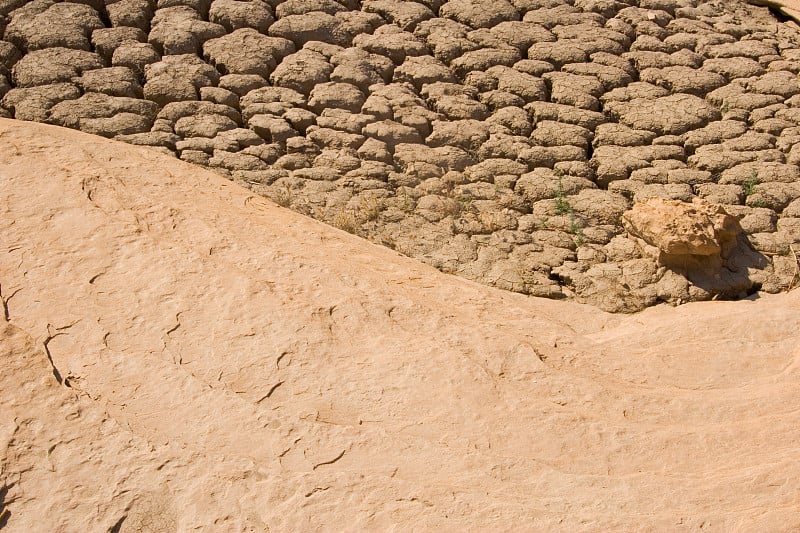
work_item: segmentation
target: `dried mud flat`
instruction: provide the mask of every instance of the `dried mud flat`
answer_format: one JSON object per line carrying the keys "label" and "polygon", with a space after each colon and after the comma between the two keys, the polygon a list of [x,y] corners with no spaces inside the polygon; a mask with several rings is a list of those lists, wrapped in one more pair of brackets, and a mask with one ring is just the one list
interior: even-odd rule
{"label": "dried mud flat", "polygon": [[800,290],[737,302],[703,302],[651,308],[635,315],[608,314],[586,305],[523,296],[455,277],[273,204],[219,176],[153,151],[47,125],[0,120],[0,358],[0,527],[5,531],[293,531],[302,530],[613,531],[798,531],[800,519]]}
{"label": "dried mud flat", "polygon": [[[757,290],[776,293],[798,284],[797,244],[800,239],[800,27],[762,8],[741,1],[653,0],[500,0],[340,1],[134,0],[69,2],[6,0],[0,3],[0,113],[10,118],[46,122],[154,148],[209,168],[281,204],[462,277],[515,292],[594,304],[608,311],[633,312],[657,303],[745,297]],[[750,252],[745,259],[698,272],[659,258],[626,231],[622,215],[639,203],[653,197],[681,200],[706,199],[738,218]]]}

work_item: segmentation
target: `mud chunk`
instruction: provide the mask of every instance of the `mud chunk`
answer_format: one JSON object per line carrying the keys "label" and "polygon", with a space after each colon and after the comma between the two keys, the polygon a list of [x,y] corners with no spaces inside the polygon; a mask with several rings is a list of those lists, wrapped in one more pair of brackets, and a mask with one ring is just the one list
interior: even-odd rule
{"label": "mud chunk", "polygon": [[475,28],[485,27],[487,28],[492,27],[504,21],[520,20],[519,14],[514,6],[506,0],[500,0],[492,3],[492,9],[486,9],[485,3],[478,0],[450,0],[440,8],[440,16],[451,18],[457,21]]}
{"label": "mud chunk", "polygon": [[383,142],[388,146],[390,150],[398,144],[409,143],[421,143],[422,141],[417,130],[411,127],[389,120],[382,120],[365,125],[362,133],[368,137],[376,139]]}
{"label": "mud chunk", "polygon": [[286,17],[292,15],[304,15],[311,12],[317,11],[325,13],[330,15],[334,15],[347,9],[341,4],[333,0],[288,0],[284,2],[273,2],[278,5],[275,9],[276,15],[280,18]]}
{"label": "mud chunk", "polygon": [[122,42],[119,47],[114,50],[111,61],[112,66],[128,67],[140,77],[144,76],[146,64],[147,65],[160,61],[160,57],[153,46],[149,43],[127,42]]}
{"label": "mud chunk", "polygon": [[513,47],[521,51],[529,49],[533,44],[541,42],[553,42],[557,40],[555,35],[542,26],[526,22],[505,20],[489,29],[490,34],[500,42]]}
{"label": "mud chunk", "polygon": [[223,88],[217,87],[201,87],[199,92],[201,100],[224,105],[235,108],[239,106],[239,97],[233,92]]}
{"label": "mud chunk", "polygon": [[350,43],[351,37],[347,32],[341,30],[341,23],[335,16],[319,11],[315,11],[302,15],[288,15],[280,18],[270,26],[268,32],[270,36],[283,38],[293,42],[297,48],[301,48],[307,41],[320,41],[344,46]]}
{"label": "mud chunk", "polygon": [[562,66],[562,71],[567,73],[584,76],[591,76],[597,79],[603,86],[606,91],[625,86],[633,82],[633,78],[624,70],[618,67],[599,64],[593,63],[573,63]]}
{"label": "mud chunk", "polygon": [[49,110],[60,101],[77,99],[80,95],[80,91],[73,83],[60,83],[56,84],[24,88],[11,88],[2,99],[2,107],[10,112],[15,119],[47,122]]}
{"label": "mud chunk", "polygon": [[220,77],[219,82],[219,87],[230,91],[240,97],[258,89],[269,85],[269,82],[261,76],[253,74],[228,74]]}
{"label": "mud chunk", "polygon": [[369,86],[385,83],[390,80],[395,66],[389,59],[366,51],[360,48],[352,47],[336,53],[329,59],[334,68],[331,74],[331,81],[347,83],[357,86],[365,94],[369,92]]}
{"label": "mud chunk", "polygon": [[204,43],[209,40],[221,37],[227,32],[223,26],[202,20],[200,14],[192,8],[185,6],[175,6],[158,10],[152,18],[152,29],[149,33],[148,40],[162,55],[198,54]]}
{"label": "mud chunk", "polygon": [[431,56],[410,56],[405,58],[404,62],[394,71],[394,80],[400,82],[408,82],[414,85],[417,90],[421,90],[424,85],[440,82],[451,83],[456,83],[457,80],[452,70],[439,60]]}
{"label": "mud chunk", "polygon": [[761,74],[757,79],[746,81],[744,85],[748,92],[763,94],[769,94],[778,95],[786,99],[798,94],[800,94],[800,84],[796,74],[786,71],[778,71]]}
{"label": "mud chunk", "polygon": [[429,53],[427,47],[412,34],[404,31],[393,25],[384,25],[377,29],[372,35],[364,34],[356,36],[353,40],[353,45],[375,54],[387,57],[399,66],[407,56],[421,56]]}
{"label": "mud chunk", "polygon": [[695,95],[676,94],[652,100],[642,99],[635,99],[627,103],[609,102],[605,106],[606,111],[619,117],[620,122],[635,129],[649,130],[661,135],[678,135],[703,126],[710,122],[721,118],[720,111]]}
{"label": "mud chunk", "polygon": [[395,24],[405,31],[413,31],[420,22],[427,20],[435,16],[432,10],[421,3],[393,0],[365,0],[362,5],[362,9],[367,12],[376,13],[380,15],[390,22]]}
{"label": "mud chunk", "polygon": [[147,41],[147,36],[141,29],[133,27],[118,27],[114,28],[103,28],[94,30],[91,36],[91,41],[96,51],[104,60],[108,64],[111,62],[114,51],[124,43],[131,42],[138,42],[142,43]]}
{"label": "mud chunk", "polygon": [[90,70],[86,72],[81,76],[72,80],[86,93],[91,92],[103,93],[111,96],[115,96],[137,98],[142,98],[142,88],[139,82],[138,77],[129,67],[114,67]]}
{"label": "mud chunk", "polygon": [[710,45],[702,47],[699,51],[711,58],[733,58],[742,57],[756,59],[762,56],[771,56],[778,55],[776,48],[772,45],[762,41],[752,40],[742,40],[734,42]]}
{"label": "mud chunk", "polygon": [[650,144],[656,136],[655,133],[645,130],[636,130],[622,124],[614,123],[606,123],[598,126],[595,132],[593,143],[594,147],[611,145],[622,146],[640,146]]}
{"label": "mud chunk", "polygon": [[497,89],[501,91],[510,93],[520,97],[526,102],[539,101],[546,100],[548,93],[548,88],[544,79],[536,77],[526,73],[520,72],[515,69],[499,65],[488,69],[488,73],[497,80]]}
{"label": "mud chunk", "polygon": [[275,85],[289,88],[308,95],[316,85],[327,82],[334,68],[322,54],[305,49],[288,56],[277,66],[270,76],[270,81]]}
{"label": "mud chunk", "polygon": [[601,26],[606,20],[599,13],[583,12],[578,8],[567,4],[559,4],[552,7],[548,6],[530,10],[524,16],[522,20],[530,23],[539,24],[549,29],[558,26],[566,26],[587,23],[594,23]]}
{"label": "mud chunk", "polygon": [[447,18],[435,18],[420,23],[413,34],[423,40],[436,58],[444,63],[448,63],[469,51],[479,49],[480,45],[466,37],[472,28],[466,25]]}
{"label": "mud chunk", "polygon": [[329,82],[317,85],[311,92],[308,104],[313,111],[320,113],[325,109],[330,108],[344,109],[354,113],[359,112],[366,99],[363,93],[356,86],[346,83]]}
{"label": "mud chunk", "polygon": [[208,65],[194,54],[165,56],[162,60],[145,66],[145,75],[146,81],[143,92],[146,99],[151,100],[162,106],[170,102],[198,99],[199,95],[198,91],[200,87],[216,85],[219,75],[216,70]]}
{"label": "mud chunk", "polygon": [[138,28],[147,34],[151,28],[150,22],[153,17],[153,6],[151,0],[120,0],[115,2],[110,1],[106,3],[106,9],[109,19],[114,27],[125,26]]}
{"label": "mud chunk", "polygon": [[251,116],[248,121],[248,127],[268,142],[277,143],[285,143],[289,138],[298,136],[299,134],[285,119],[268,115],[259,115]]}
{"label": "mud chunk", "polygon": [[12,80],[17,87],[30,87],[40,85],[48,85],[68,81],[86,71],[100,68],[104,66],[99,56],[91,52],[60,47],[55,47],[34,51],[27,54],[12,67]]}
{"label": "mud chunk", "polygon": [[220,38],[210,40],[203,45],[204,57],[211,63],[223,74],[253,74],[268,78],[279,62],[285,57],[294,52],[294,45],[288,40],[278,37],[268,37],[251,28],[242,28]]}
{"label": "mud chunk", "polygon": [[6,28],[4,38],[22,50],[28,51],[44,49],[54,47],[62,47],[90,51],[91,47],[90,38],[93,31],[104,27],[97,12],[91,6],[75,3],[55,3],[44,9],[40,9],[34,4],[28,12],[24,10],[18,10],[13,13],[11,21]]}
{"label": "mud chunk", "polygon": [[594,130],[598,125],[608,121],[608,119],[604,114],[599,112],[581,109],[567,105],[548,102],[533,102],[525,106],[525,110],[529,112],[534,122],[538,122],[544,120],[549,120],[581,126],[590,130]]}
{"label": "mud chunk", "polygon": [[244,153],[236,153],[220,150],[214,150],[213,155],[209,161],[210,166],[223,168],[229,170],[246,170],[253,171],[270,169],[269,165],[257,156]]}
{"label": "mud chunk", "polygon": [[722,75],[729,81],[739,78],[748,78],[758,76],[767,71],[759,62],[751,58],[735,57],[736,58],[714,59],[708,59],[703,63],[702,70],[716,73]]}
{"label": "mud chunk", "polygon": [[522,59],[520,52],[515,48],[507,47],[509,48],[484,48],[466,52],[460,57],[451,61],[451,66],[456,73],[461,76],[465,76],[472,71],[484,71],[496,65],[501,65],[510,66]]}
{"label": "mud chunk", "polygon": [[540,42],[533,45],[528,49],[527,59],[547,62],[558,68],[569,63],[579,63],[588,61],[588,55],[585,49],[574,41],[566,40],[562,40],[551,43],[545,42]]}
{"label": "mud chunk", "polygon": [[505,128],[512,135],[529,136],[532,130],[532,126],[529,118],[525,110],[519,107],[506,106],[496,110],[492,114],[487,120],[488,125],[499,125]]}
{"label": "mud chunk", "polygon": [[195,137],[199,137],[214,138],[221,132],[237,128],[238,124],[230,118],[224,115],[208,114],[203,115],[189,116],[179,118],[175,123],[174,128],[175,133],[184,138]]}
{"label": "mud chunk", "polygon": [[252,28],[260,32],[265,33],[273,22],[274,18],[269,6],[260,0],[243,1],[237,0],[214,0],[211,4],[209,11],[209,21],[221,25],[229,32],[242,28]]}
{"label": "mud chunk", "polygon": [[469,120],[447,121],[434,121],[432,125],[434,130],[426,140],[426,144],[433,147],[442,146],[455,146],[467,150],[477,151],[483,143],[489,138],[489,127],[484,121]]}
{"label": "mud chunk", "polygon": [[591,131],[581,126],[544,120],[537,123],[535,128],[531,136],[532,141],[537,145],[542,146],[559,146],[570,145],[579,147],[583,149],[587,149],[592,140],[593,135]]}
{"label": "mud chunk", "polygon": [[726,79],[722,76],[715,73],[682,66],[674,66],[661,69],[653,68],[646,69],[640,73],[640,81],[654,84],[675,93],[687,93],[702,97],[706,94],[726,84]]}
{"label": "mud chunk", "polygon": [[134,98],[115,97],[99,93],[88,93],[77,99],[60,102],[51,108],[48,121],[54,124],[108,137],[149,131],[156,117],[157,107],[153,102]]}

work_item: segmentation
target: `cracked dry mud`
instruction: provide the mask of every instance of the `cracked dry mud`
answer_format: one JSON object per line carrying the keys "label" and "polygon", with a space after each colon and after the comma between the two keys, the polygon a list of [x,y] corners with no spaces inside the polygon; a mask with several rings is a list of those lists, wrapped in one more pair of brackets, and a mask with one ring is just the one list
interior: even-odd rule
{"label": "cracked dry mud", "polygon": [[[576,299],[612,311],[635,311],[657,303],[743,297],[756,291],[779,292],[796,284],[800,217],[800,27],[763,8],[740,1],[658,0],[497,0],[489,6],[476,0],[325,0],[132,0],[71,2],[6,0],[0,3],[0,114],[19,119],[47,122],[151,147],[214,170],[285,206],[381,244],[447,272],[499,288],[539,296]],[[757,256],[727,267],[723,276],[660,263],[623,227],[622,214],[646,198],[705,199],[735,215]],[[765,2],[792,14],[793,2]]]}

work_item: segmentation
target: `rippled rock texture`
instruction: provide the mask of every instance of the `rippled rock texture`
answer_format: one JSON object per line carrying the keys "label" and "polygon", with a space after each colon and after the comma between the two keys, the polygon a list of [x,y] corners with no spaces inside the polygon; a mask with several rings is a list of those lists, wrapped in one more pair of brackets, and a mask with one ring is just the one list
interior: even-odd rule
{"label": "rippled rock texture", "polygon": [[[612,311],[634,311],[657,303],[740,297],[759,289],[775,293],[798,283],[796,253],[800,236],[800,29],[763,8],[740,2],[681,0],[500,0],[340,1],[134,0],[70,2],[10,0],[0,3],[0,114],[19,119],[47,122],[158,149],[220,173],[285,206],[387,246],[450,273],[516,292],[592,303]],[[736,284],[698,285],[678,267],[661,265],[624,229],[622,215],[647,198],[712,202],[737,218],[756,259],[734,267]]]}

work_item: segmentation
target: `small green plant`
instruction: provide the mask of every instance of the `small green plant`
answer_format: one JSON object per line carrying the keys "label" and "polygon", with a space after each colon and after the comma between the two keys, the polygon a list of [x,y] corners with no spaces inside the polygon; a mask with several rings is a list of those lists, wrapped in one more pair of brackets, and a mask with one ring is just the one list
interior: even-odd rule
{"label": "small green plant", "polygon": [[404,190],[400,194],[401,203],[400,207],[403,212],[409,213],[413,212],[416,206],[416,203],[412,197]]}
{"label": "small green plant", "polygon": [[745,197],[748,197],[755,193],[755,188],[760,182],[758,174],[755,170],[752,170],[750,176],[742,185]]}
{"label": "small green plant", "polygon": [[472,196],[468,194],[462,194],[457,197],[458,202],[461,204],[461,211],[469,211],[472,209],[474,200]]}
{"label": "small green plant", "polygon": [[558,187],[555,198],[556,206],[556,214],[563,215],[574,212],[569,202],[564,191],[561,178],[559,176]]}
{"label": "small green plant", "polygon": [[570,222],[568,227],[568,231],[573,237],[573,239],[577,247],[582,246],[585,242],[585,237],[583,231],[583,225],[578,217],[576,217],[574,213],[570,213]]}

